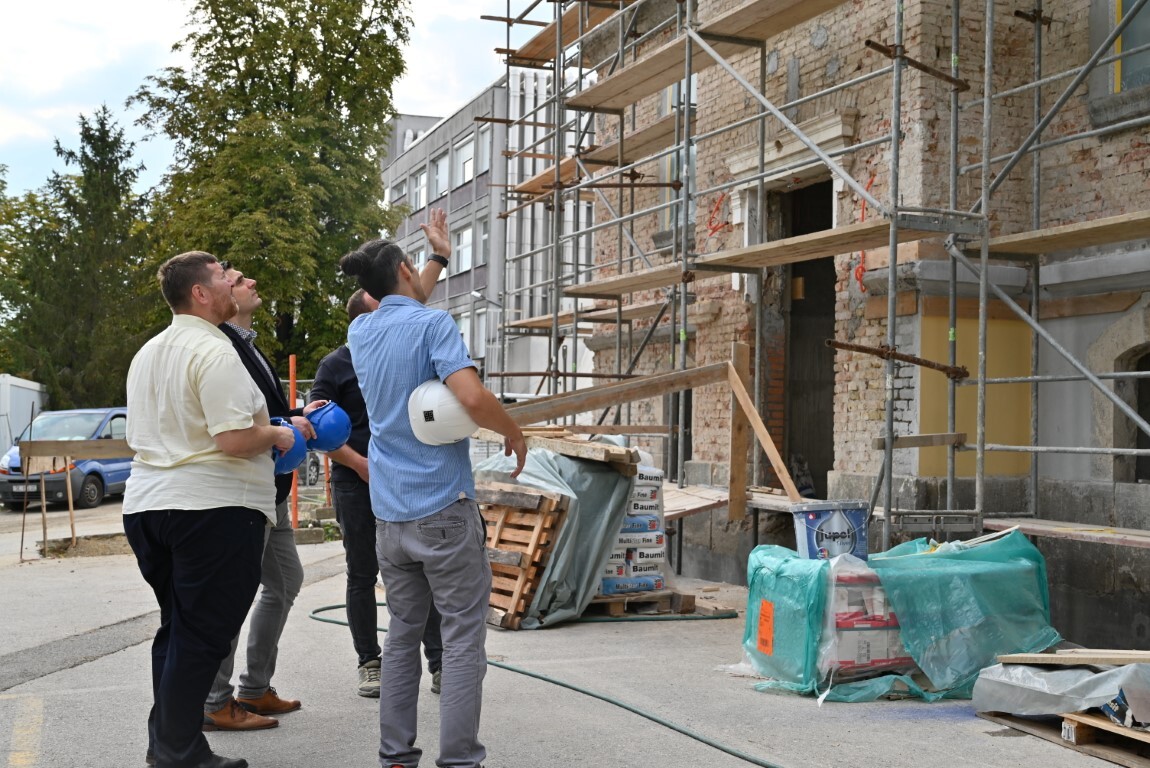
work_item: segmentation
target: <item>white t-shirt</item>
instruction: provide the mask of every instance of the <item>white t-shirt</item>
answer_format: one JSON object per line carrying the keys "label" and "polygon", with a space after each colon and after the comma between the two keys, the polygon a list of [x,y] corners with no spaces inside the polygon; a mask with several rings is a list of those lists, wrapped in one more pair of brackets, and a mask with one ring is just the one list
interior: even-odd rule
{"label": "white t-shirt", "polygon": [[168,328],[146,343],[134,357],[127,377],[127,443],[136,453],[124,497],[123,514],[132,514],[147,510],[196,510],[235,506],[258,510],[276,523],[274,467],[270,452],[248,459],[230,456],[219,449],[212,437],[222,432],[270,424],[265,399],[246,370],[227,336],[206,320],[193,315],[177,314]]}

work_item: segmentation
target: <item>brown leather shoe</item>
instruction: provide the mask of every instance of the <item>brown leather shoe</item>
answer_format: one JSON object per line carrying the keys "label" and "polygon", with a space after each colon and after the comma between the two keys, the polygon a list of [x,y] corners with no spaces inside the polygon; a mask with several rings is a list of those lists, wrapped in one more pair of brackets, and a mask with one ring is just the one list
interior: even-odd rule
{"label": "brown leather shoe", "polygon": [[252,713],[238,704],[236,700],[232,697],[224,707],[217,711],[211,713],[205,712],[202,729],[206,732],[219,730],[230,731],[240,731],[266,729],[278,727],[279,722],[275,719]]}
{"label": "brown leather shoe", "polygon": [[249,712],[259,715],[277,715],[298,710],[302,706],[300,700],[281,699],[274,688],[270,687],[260,698],[236,698],[237,703]]}

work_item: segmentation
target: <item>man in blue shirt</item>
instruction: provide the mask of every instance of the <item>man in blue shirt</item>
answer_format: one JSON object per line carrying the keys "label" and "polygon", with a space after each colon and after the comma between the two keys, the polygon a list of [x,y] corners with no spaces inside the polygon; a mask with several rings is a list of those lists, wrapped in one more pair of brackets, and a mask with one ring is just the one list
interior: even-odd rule
{"label": "man in blue shirt", "polygon": [[[357,277],[360,286],[381,303],[376,311],[359,316],[349,328],[349,348],[368,412],[371,436],[368,448],[372,508],[377,519],[377,555],[386,591],[390,621],[382,658],[379,757],[383,768],[415,768],[423,753],[415,746],[420,669],[419,644],[433,602],[442,618],[443,657],[439,764],[462,768],[479,768],[487,753],[478,738],[483,679],[486,671],[486,619],[491,587],[491,572],[485,551],[486,527],[477,505],[467,439],[448,445],[427,445],[416,439],[408,419],[407,400],[417,386],[435,377],[449,388],[475,423],[506,436],[505,452],[517,454],[517,477],[527,456],[523,432],[483,384],[449,313],[424,307],[427,297],[414,264],[398,246],[387,240],[372,240],[340,260],[342,272]],[[446,250],[448,243],[431,243],[436,250]],[[446,259],[442,252],[432,254],[433,260]]]}

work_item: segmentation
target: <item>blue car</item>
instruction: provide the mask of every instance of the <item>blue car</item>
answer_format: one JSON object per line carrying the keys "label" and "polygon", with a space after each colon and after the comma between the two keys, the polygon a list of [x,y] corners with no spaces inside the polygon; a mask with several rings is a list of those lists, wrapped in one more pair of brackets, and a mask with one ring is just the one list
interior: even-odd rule
{"label": "blue car", "polygon": [[[17,439],[17,443],[9,449],[0,465],[0,503],[10,507],[22,508],[27,503],[40,502],[40,475],[22,476],[18,442],[25,440],[68,440],[121,439],[125,437],[127,412],[124,407],[41,412]],[[100,504],[107,495],[123,494],[130,472],[132,455],[120,458],[75,460],[69,467],[74,505],[79,508],[91,508]],[[46,499],[50,502],[67,502],[66,477],[62,468],[45,475]]]}

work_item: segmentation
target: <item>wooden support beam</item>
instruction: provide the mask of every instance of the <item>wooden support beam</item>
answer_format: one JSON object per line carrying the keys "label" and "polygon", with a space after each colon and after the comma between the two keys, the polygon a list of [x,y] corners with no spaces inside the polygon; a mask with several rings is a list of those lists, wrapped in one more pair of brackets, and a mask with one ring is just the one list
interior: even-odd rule
{"label": "wooden support beam", "polygon": [[20,443],[20,455],[22,459],[36,457],[54,457],[58,456],[76,459],[99,459],[129,457],[136,455],[124,439],[97,439],[76,441],[62,440],[26,440]]}
{"label": "wooden support beam", "polygon": [[[617,446],[591,441],[540,436],[526,432],[524,436],[528,448],[542,448],[559,454],[576,458],[581,458],[608,463],[637,463],[639,458],[637,449]],[[476,434],[477,439],[489,442],[503,443],[503,436],[491,430],[481,429]]]}
{"label": "wooden support beam", "polygon": [[[967,433],[926,433],[911,435],[899,435],[895,436],[893,448],[897,449],[904,448],[923,448],[953,445],[965,445],[967,438]],[[872,439],[872,448],[881,450],[885,449],[886,441],[884,437]]]}
{"label": "wooden support beam", "polygon": [[[750,444],[747,418],[741,418],[741,403],[732,388],[730,400],[729,477],[728,488],[728,521],[741,521],[746,517],[747,499],[747,455]],[[732,343],[731,364],[732,374],[740,380],[745,390],[749,384],[750,351],[747,344]]]}
{"label": "wooden support beam", "polygon": [[750,421],[756,435],[767,454],[773,468],[790,500],[796,502],[803,500],[796,487],[782,458],[774,444],[772,439],[738,373],[732,364],[727,363],[728,379],[733,393],[738,400],[745,415]]}
{"label": "wooden support beam", "polygon": [[686,370],[633,379],[625,382],[591,387],[574,392],[542,398],[527,403],[509,406],[506,410],[519,425],[531,424],[566,416],[666,394],[705,385],[719,383],[726,378],[729,364],[725,362]]}

